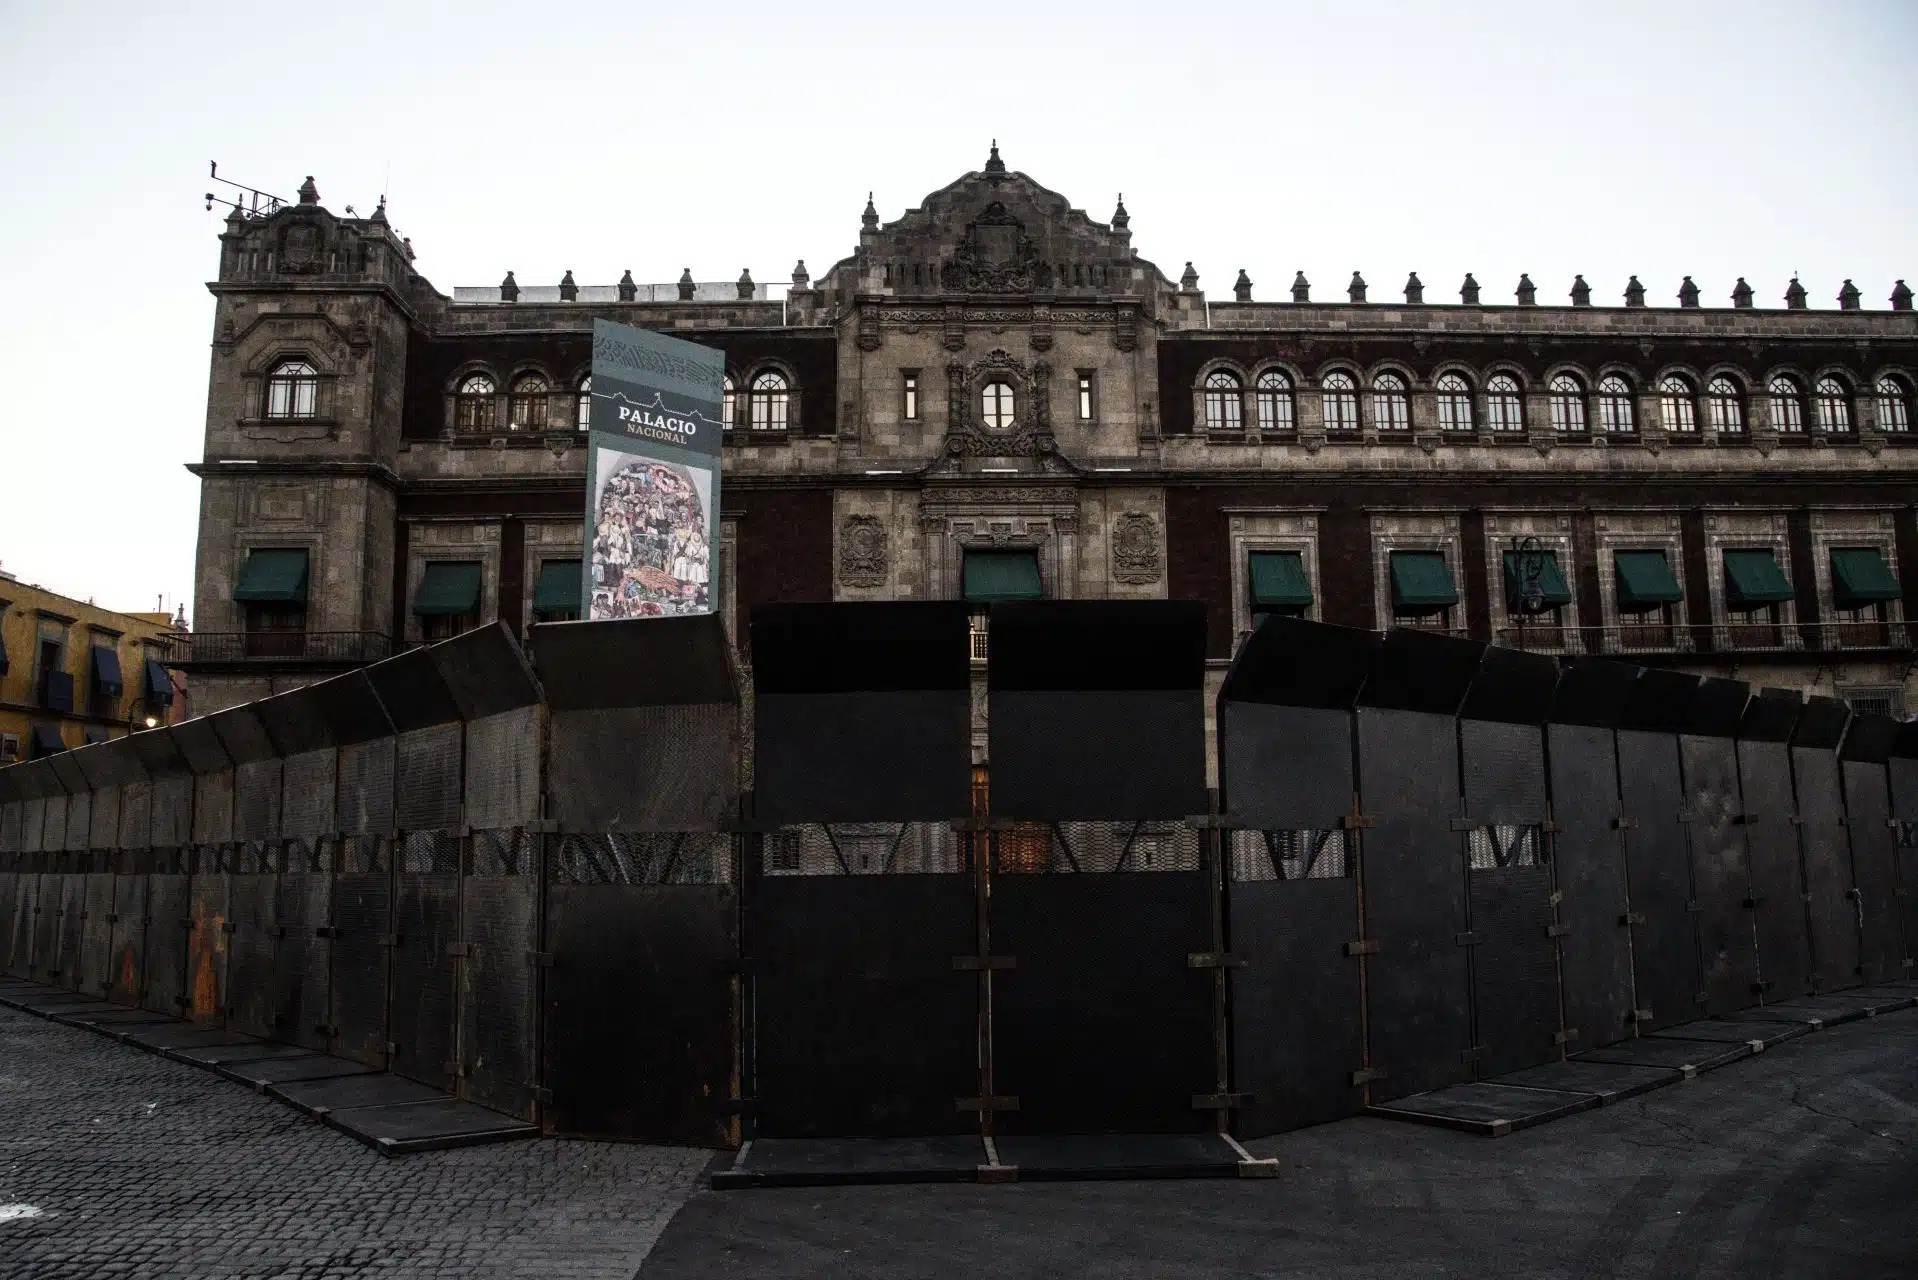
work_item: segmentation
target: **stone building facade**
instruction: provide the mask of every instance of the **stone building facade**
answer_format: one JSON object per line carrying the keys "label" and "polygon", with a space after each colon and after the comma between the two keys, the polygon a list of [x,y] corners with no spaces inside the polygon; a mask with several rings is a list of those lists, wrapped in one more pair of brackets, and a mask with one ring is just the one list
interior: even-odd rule
{"label": "stone building facade", "polygon": [[1135,250],[1124,203],[1102,223],[992,157],[889,223],[868,199],[854,252],[813,279],[801,261],[782,300],[757,283],[576,286],[435,290],[384,217],[338,218],[307,181],[298,202],[258,217],[234,211],[222,233],[199,536],[192,670],[207,709],[255,697],[496,616],[517,630],[558,608],[580,557],[585,453],[579,429],[594,316],[662,330],[724,350],[729,368],[719,598],[743,656],[750,607],[771,600],[1197,597],[1209,606],[1209,653],[1219,673],[1258,612],[1280,608],[1355,627],[1416,624],[1559,653],[1598,653],[1842,695],[1901,713],[1918,702],[1906,612],[1918,607],[1918,318],[1905,285],[1870,310],[1848,281],[1835,307],[1813,307],[1795,279],[1778,305],[1761,305],[1742,280],[1730,306],[1704,305],[1688,277],[1673,305],[1651,306],[1634,276],[1620,305],[1597,305],[1581,277],[1565,303],[1541,303],[1529,278],[1498,299],[1467,277],[1456,302],[1412,277],[1387,300],[1358,276],[1321,301],[1301,274],[1280,301],[1258,301],[1241,271],[1228,300],[1203,293],[1190,262],[1175,281]]}

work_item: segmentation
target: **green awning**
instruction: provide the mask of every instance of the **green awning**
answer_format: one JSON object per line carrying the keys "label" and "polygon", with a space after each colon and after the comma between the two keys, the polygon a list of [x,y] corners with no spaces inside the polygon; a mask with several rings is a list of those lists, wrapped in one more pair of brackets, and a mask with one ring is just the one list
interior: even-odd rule
{"label": "green awning", "polygon": [[1728,609],[1743,612],[1759,607],[1793,600],[1794,592],[1778,565],[1773,552],[1768,549],[1727,549],[1723,553]]}
{"label": "green awning", "polygon": [[308,552],[304,549],[270,548],[252,550],[249,554],[232,597],[235,602],[271,604],[305,604],[308,594]]}
{"label": "green awning", "polygon": [[[1539,569],[1537,579],[1541,610],[1564,606],[1572,603],[1572,595],[1558,563],[1555,550],[1544,550],[1537,553]],[[1514,612],[1521,611],[1525,585],[1521,562],[1521,552],[1505,551],[1503,555],[1503,568],[1508,606]]]}
{"label": "green awning", "polygon": [[171,706],[174,699],[174,686],[172,680],[163,663],[155,659],[147,658],[144,665],[145,675],[145,698],[150,703],[167,706]]}
{"label": "green awning", "polygon": [[1643,613],[1682,601],[1683,591],[1674,574],[1665,552],[1661,550],[1631,550],[1614,552],[1618,607],[1622,613]]}
{"label": "green awning", "polygon": [[1251,603],[1254,612],[1306,608],[1313,603],[1313,591],[1304,567],[1302,553],[1293,551],[1253,552],[1249,556]]}
{"label": "green awning", "polygon": [[441,616],[465,614],[477,611],[481,592],[481,564],[471,561],[433,561],[427,563],[413,605],[413,612],[420,616]]}
{"label": "green awning", "polygon": [[542,563],[534,595],[532,610],[536,616],[559,614],[579,614],[582,602],[582,562],[578,560],[550,560]]}
{"label": "green awning", "polygon": [[1459,597],[1443,553],[1436,551],[1394,551],[1389,554],[1390,579],[1394,614],[1400,616],[1425,616],[1458,605]]}
{"label": "green awning", "polygon": [[93,691],[105,697],[118,698],[123,692],[123,680],[118,655],[115,649],[102,645],[93,645],[90,650],[90,671]]}
{"label": "green awning", "polygon": [[1903,594],[1900,584],[1877,547],[1849,547],[1831,549],[1833,601],[1836,608],[1849,610],[1876,603],[1901,599]]}
{"label": "green awning", "polygon": [[978,603],[1045,599],[1045,594],[1040,575],[1036,550],[984,551],[966,550],[963,561],[963,598],[969,602]]}

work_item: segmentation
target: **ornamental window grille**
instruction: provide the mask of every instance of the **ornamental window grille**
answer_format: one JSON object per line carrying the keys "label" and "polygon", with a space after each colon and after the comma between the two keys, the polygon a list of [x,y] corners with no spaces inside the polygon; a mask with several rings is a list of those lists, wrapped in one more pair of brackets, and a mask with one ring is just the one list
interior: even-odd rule
{"label": "ornamental window grille", "polygon": [[281,362],[272,369],[266,382],[265,417],[279,419],[302,419],[316,416],[319,379],[316,369],[308,362],[296,359]]}
{"label": "ornamental window grille", "polygon": [[1234,434],[1242,431],[1242,383],[1236,374],[1223,370],[1218,370],[1207,375],[1204,384],[1203,413],[1206,432]]}
{"label": "ornamental window grille", "polygon": [[1847,434],[1852,430],[1850,396],[1848,388],[1835,377],[1820,378],[1815,386],[1814,405],[1817,426],[1820,431],[1831,434]]}
{"label": "ornamental window grille", "polygon": [[768,371],[758,374],[752,381],[750,395],[750,430],[781,432],[789,430],[791,393],[790,385],[785,375],[777,371]]}
{"label": "ornamental window grille", "polygon": [[591,388],[592,380],[590,375],[580,381],[576,397],[576,428],[582,432],[590,428],[591,404]]}
{"label": "ornamental window grille", "polygon": [[1015,421],[1015,398],[1012,386],[1004,381],[995,381],[984,385],[981,394],[981,422],[988,431],[999,431],[1009,429]]}
{"label": "ornamental window grille", "polygon": [[1805,429],[1803,394],[1799,384],[1789,377],[1781,375],[1771,380],[1768,387],[1771,404],[1773,425],[1778,432],[1789,434],[1801,434]]}
{"label": "ornamental window grille", "polygon": [[1598,384],[1598,417],[1601,430],[1609,434],[1630,434],[1636,430],[1631,388],[1622,377],[1614,374],[1603,377]]}
{"label": "ornamental window grille", "polygon": [[1327,432],[1357,433],[1359,427],[1359,407],[1356,382],[1350,375],[1343,372],[1332,372],[1322,377],[1321,386],[1324,414],[1324,427]]}
{"label": "ornamental window grille", "polygon": [[518,432],[536,432],[545,430],[548,421],[549,397],[550,388],[546,378],[539,374],[530,373],[521,375],[512,382],[509,396],[508,413],[509,429]]}
{"label": "ornamental window grille", "polygon": [[1662,420],[1667,431],[1682,434],[1695,434],[1698,428],[1694,391],[1690,382],[1680,375],[1672,374],[1665,377],[1659,384]]}
{"label": "ornamental window grille", "polygon": [[1518,382],[1510,375],[1500,373],[1487,380],[1485,396],[1487,424],[1494,432],[1513,433],[1524,430],[1522,399]]}
{"label": "ornamental window grille", "polygon": [[1475,429],[1471,389],[1464,377],[1455,373],[1446,373],[1439,378],[1436,385],[1439,427],[1442,432],[1468,433]]}
{"label": "ornamental window grille", "polygon": [[1406,381],[1396,373],[1385,372],[1377,375],[1373,381],[1373,415],[1378,430],[1403,432],[1410,430],[1408,390]]}
{"label": "ornamental window grille", "polygon": [[1584,385],[1574,376],[1562,372],[1551,379],[1548,389],[1548,404],[1553,429],[1560,434],[1584,434],[1588,428]]}
{"label": "ornamental window grille", "polygon": [[1910,388],[1893,376],[1885,376],[1876,383],[1878,415],[1878,424],[1881,431],[1902,434],[1911,432],[1912,396]]}
{"label": "ornamental window grille", "polygon": [[1288,433],[1296,430],[1296,418],[1293,382],[1286,373],[1276,370],[1267,370],[1259,375],[1256,385],[1256,400],[1259,430],[1263,433]]}
{"label": "ornamental window grille", "polygon": [[471,374],[461,382],[456,394],[455,413],[455,428],[464,431],[488,431],[494,427],[496,408],[496,384],[488,374]]}
{"label": "ornamental window grille", "polygon": [[1738,385],[1729,378],[1720,375],[1709,382],[1706,394],[1706,404],[1708,423],[1713,431],[1722,434],[1742,434],[1745,430],[1743,397]]}

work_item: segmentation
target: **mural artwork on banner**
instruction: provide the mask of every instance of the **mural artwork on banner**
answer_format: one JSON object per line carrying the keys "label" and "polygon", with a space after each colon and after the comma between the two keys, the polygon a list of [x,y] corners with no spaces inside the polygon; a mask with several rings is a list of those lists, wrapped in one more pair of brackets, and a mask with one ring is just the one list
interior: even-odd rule
{"label": "mural artwork on banner", "polygon": [[585,544],[590,550],[582,585],[582,617],[591,621],[713,613],[717,593],[719,472],[723,424],[722,395],[724,357],[721,351],[599,318],[595,320]]}

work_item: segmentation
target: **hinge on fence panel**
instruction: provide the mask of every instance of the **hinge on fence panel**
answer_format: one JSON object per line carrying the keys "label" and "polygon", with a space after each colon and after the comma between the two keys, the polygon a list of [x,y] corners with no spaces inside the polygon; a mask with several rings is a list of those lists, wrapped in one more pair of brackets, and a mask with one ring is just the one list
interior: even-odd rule
{"label": "hinge on fence panel", "polygon": [[314,929],[314,937],[324,939],[335,939],[341,936],[341,931],[337,928],[330,926],[319,926]]}
{"label": "hinge on fence panel", "polygon": [[452,958],[467,958],[472,955],[473,949],[472,943],[463,942],[450,944],[445,949],[445,956]]}
{"label": "hinge on fence panel", "polygon": [[1762,822],[1763,815],[1751,813],[1741,813],[1733,818],[1734,825],[1743,825],[1747,826],[1758,825]]}
{"label": "hinge on fence panel", "polygon": [[1799,826],[1804,825],[1804,819],[1799,814],[1791,814],[1786,816],[1786,821],[1793,826]]}
{"label": "hinge on fence panel", "polygon": [[1339,820],[1341,828],[1347,830],[1360,830],[1373,828],[1377,825],[1376,819],[1359,812],[1343,815]]}
{"label": "hinge on fence panel", "polygon": [[83,910],[78,913],[78,919],[85,922],[89,917],[89,912]]}
{"label": "hinge on fence panel", "polygon": [[1860,889],[1856,887],[1852,887],[1845,890],[1845,897],[1854,901],[1862,900],[1862,895]]}
{"label": "hinge on fence panel", "polygon": [[1469,832],[1479,829],[1484,824],[1468,817],[1453,817],[1449,823],[1449,829],[1454,832]]}
{"label": "hinge on fence panel", "polygon": [[1012,1095],[996,1095],[981,1097],[955,1097],[955,1110],[962,1112],[1015,1112],[1020,1110],[1019,1097]]}
{"label": "hinge on fence panel", "polygon": [[383,1045],[383,1052],[390,1057],[397,1054],[399,1046],[398,1042],[392,1041],[386,1041]]}
{"label": "hinge on fence panel", "polygon": [[1708,1004],[1710,998],[1707,992],[1700,991],[1694,997],[1694,1003],[1702,1006]]}
{"label": "hinge on fence panel", "polygon": [[185,997],[174,997],[172,1003],[174,1006],[183,1010],[189,1007],[191,1002]]}
{"label": "hinge on fence panel", "polygon": [[1543,833],[1552,834],[1557,834],[1563,830],[1562,826],[1553,819],[1548,819],[1539,824],[1539,828]]}
{"label": "hinge on fence panel", "polygon": [[1570,925],[1560,924],[1552,924],[1545,927],[1545,935],[1549,938],[1559,938],[1567,936],[1571,933]]}
{"label": "hinge on fence panel", "polygon": [[1241,968],[1246,966],[1246,961],[1241,957],[1225,952],[1196,952],[1187,954],[1187,967],[1191,969],[1218,969]]}
{"label": "hinge on fence panel", "polygon": [[1555,907],[1562,904],[1564,897],[1563,891],[1555,888],[1548,896],[1548,904]]}
{"label": "hinge on fence panel", "polygon": [[527,951],[525,955],[528,963],[536,967],[547,968],[554,967],[554,958],[551,952],[540,951]]}
{"label": "hinge on fence panel", "polygon": [[377,946],[388,949],[396,949],[403,945],[404,935],[399,933],[381,934],[377,939]]}
{"label": "hinge on fence panel", "polygon": [[1802,903],[1809,905],[1812,901],[1812,894],[1808,891],[1800,895]]}
{"label": "hinge on fence panel", "polygon": [[1908,970],[1918,968],[1918,962],[1911,958],[1905,958],[1902,963],[1902,967]]}
{"label": "hinge on fence panel", "polygon": [[1478,940],[1474,932],[1460,932],[1455,934],[1455,944],[1461,947],[1469,947],[1478,945]]}
{"label": "hinge on fence panel", "polygon": [[1560,1029],[1553,1034],[1552,1041],[1555,1046],[1562,1046],[1576,1040],[1579,1036],[1579,1030],[1573,1026]]}
{"label": "hinge on fence panel", "polygon": [[455,826],[452,830],[452,834],[455,838],[464,839],[470,838],[473,833],[473,829],[464,822]]}
{"label": "hinge on fence panel", "polygon": [[1387,1073],[1383,1069],[1367,1068],[1361,1068],[1350,1073],[1349,1080],[1352,1086],[1357,1087],[1386,1078]]}
{"label": "hinge on fence panel", "polygon": [[1228,1110],[1247,1106],[1252,1100],[1251,1095],[1234,1092],[1192,1095],[1191,1106],[1193,1110]]}
{"label": "hinge on fence panel", "polygon": [[467,1070],[464,1064],[456,1061],[449,1060],[441,1062],[440,1066],[442,1073],[457,1079],[464,1079],[467,1075]]}
{"label": "hinge on fence panel", "polygon": [[1612,828],[1620,831],[1634,829],[1637,825],[1635,819],[1621,814],[1612,818]]}
{"label": "hinge on fence panel", "polygon": [[723,1116],[746,1115],[756,1110],[756,1098],[729,1098],[716,1101],[712,1108],[715,1113]]}
{"label": "hinge on fence panel", "polygon": [[1697,821],[1697,816],[1693,811],[1681,809],[1675,813],[1675,821],[1681,825],[1689,825]]}
{"label": "hinge on fence panel", "polygon": [[1759,906],[1763,900],[1763,896],[1755,893],[1745,895],[1742,900],[1743,906],[1749,909],[1754,909]]}
{"label": "hinge on fence panel", "polygon": [[1654,1012],[1649,1009],[1634,1009],[1627,1020],[1638,1023],[1645,1023],[1654,1020]]}
{"label": "hinge on fence panel", "polygon": [[1460,1051],[1460,1059],[1462,1063],[1475,1063],[1483,1057],[1486,1051],[1484,1046],[1473,1046]]}
{"label": "hinge on fence panel", "polygon": [[954,971],[976,972],[985,971],[1007,971],[1016,969],[1016,957],[1011,955],[956,955],[951,957],[951,966]]}
{"label": "hinge on fence panel", "polygon": [[1837,825],[1842,826],[1849,826],[1850,822],[1847,814],[1838,814],[1835,820]]}
{"label": "hinge on fence panel", "polygon": [[1380,950],[1380,943],[1376,940],[1356,940],[1343,944],[1343,954],[1349,957],[1365,956],[1378,954]]}
{"label": "hinge on fence panel", "polygon": [[1888,828],[1896,830],[1902,826],[1902,820],[1896,817],[1886,817],[1885,824]]}
{"label": "hinge on fence panel", "polygon": [[1184,825],[1202,830],[1221,829],[1228,829],[1238,825],[1223,815],[1202,814],[1187,817],[1183,821]]}
{"label": "hinge on fence panel", "polygon": [[1693,899],[1686,902],[1685,909],[1688,913],[1697,913],[1702,912],[1703,908],[1698,900]]}

